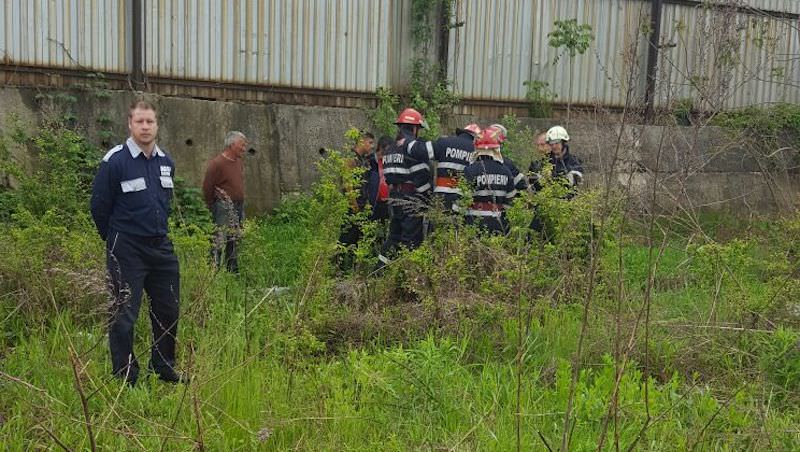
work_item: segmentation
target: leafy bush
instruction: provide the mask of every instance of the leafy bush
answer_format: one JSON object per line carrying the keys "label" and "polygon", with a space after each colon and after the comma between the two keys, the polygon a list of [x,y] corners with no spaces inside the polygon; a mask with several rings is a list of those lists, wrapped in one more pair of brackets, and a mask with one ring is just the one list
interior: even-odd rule
{"label": "leafy bush", "polygon": [[210,213],[205,204],[201,190],[199,188],[192,186],[184,179],[180,177],[175,177],[174,186],[173,214],[171,218],[173,221],[173,228],[190,228],[206,234],[211,234],[213,227],[213,222]]}
{"label": "leafy bush", "polygon": [[395,122],[397,118],[400,100],[398,96],[392,93],[390,88],[379,87],[376,92],[377,100],[377,107],[373,110],[368,111],[368,115],[375,127],[384,134],[389,136],[394,137],[396,133],[396,129]]}
{"label": "leafy bush", "polygon": [[528,103],[528,112],[531,118],[548,118],[552,116],[552,103],[557,97],[556,93],[549,88],[549,83],[537,80],[529,81],[522,82],[526,88],[525,99]]}
{"label": "leafy bush", "polygon": [[713,118],[712,124],[744,132],[747,136],[751,137],[759,143],[765,143],[769,146],[780,145],[789,145],[800,149],[800,105],[783,103],[779,103],[765,108],[753,106],[726,112],[721,112]]}
{"label": "leafy bush", "polygon": [[86,213],[93,178],[103,153],[100,149],[90,144],[83,136],[72,130],[51,125],[45,125],[32,137],[17,134],[9,138],[14,145],[21,147],[33,156],[33,170],[30,174],[12,160],[7,151],[3,157],[2,169],[5,173],[13,175],[17,182],[17,189],[5,191],[3,204],[8,210],[2,215],[8,218],[16,211],[22,209],[30,212],[35,216],[41,216],[46,213],[57,216],[64,226],[78,226],[74,221]]}

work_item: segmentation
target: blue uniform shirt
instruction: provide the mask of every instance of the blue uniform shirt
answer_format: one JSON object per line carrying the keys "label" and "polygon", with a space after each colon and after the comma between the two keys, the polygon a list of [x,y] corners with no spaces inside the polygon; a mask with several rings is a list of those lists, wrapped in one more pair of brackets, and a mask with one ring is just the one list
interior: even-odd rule
{"label": "blue uniform shirt", "polygon": [[124,145],[119,145],[110,150],[104,157],[94,180],[91,202],[91,213],[100,236],[105,240],[111,230],[141,237],[164,237],[167,233],[167,222],[170,212],[170,205],[173,194],[173,181],[175,166],[171,158],[159,148],[155,147],[150,159],[147,159],[137,144],[130,137]]}

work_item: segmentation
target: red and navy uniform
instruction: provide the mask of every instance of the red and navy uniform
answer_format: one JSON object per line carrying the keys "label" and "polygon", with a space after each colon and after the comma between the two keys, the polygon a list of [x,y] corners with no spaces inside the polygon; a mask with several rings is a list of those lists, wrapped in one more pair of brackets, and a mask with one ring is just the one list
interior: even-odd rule
{"label": "red and navy uniform", "polygon": [[437,162],[434,195],[440,198],[445,210],[449,211],[462,195],[461,191],[458,187],[459,180],[463,177],[464,170],[471,162],[474,149],[474,138],[470,133],[462,132],[454,136],[442,137],[433,143],[434,153],[434,158]]}
{"label": "red and navy uniform", "polygon": [[380,261],[386,264],[389,260],[389,255],[395,252],[398,246],[404,246],[412,250],[419,246],[423,239],[423,217],[430,198],[431,188],[430,162],[434,157],[434,150],[431,142],[418,139],[409,131],[402,128],[397,142],[386,150],[383,159],[383,173],[390,190],[389,198],[390,220],[389,234],[379,256]]}
{"label": "red and navy uniform", "polygon": [[505,234],[508,228],[503,211],[509,206],[516,193],[514,185],[514,174],[499,160],[487,155],[481,155],[464,170],[464,178],[473,191],[472,204],[465,210],[467,224],[477,224],[482,228],[494,234]]}

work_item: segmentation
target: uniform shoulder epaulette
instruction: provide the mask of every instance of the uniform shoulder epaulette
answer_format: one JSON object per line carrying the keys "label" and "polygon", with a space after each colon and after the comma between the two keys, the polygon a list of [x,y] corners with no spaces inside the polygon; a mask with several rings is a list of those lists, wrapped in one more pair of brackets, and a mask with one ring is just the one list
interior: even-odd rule
{"label": "uniform shoulder epaulette", "polygon": [[118,145],[108,151],[103,158],[102,161],[106,162],[110,162],[109,161],[113,155],[123,149],[124,145]]}

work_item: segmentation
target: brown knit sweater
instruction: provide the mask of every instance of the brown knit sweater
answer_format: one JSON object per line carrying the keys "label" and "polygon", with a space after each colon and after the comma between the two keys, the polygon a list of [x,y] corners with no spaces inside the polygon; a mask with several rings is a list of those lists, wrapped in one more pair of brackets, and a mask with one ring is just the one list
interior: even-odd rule
{"label": "brown knit sweater", "polygon": [[209,161],[205,176],[203,182],[203,194],[206,205],[210,207],[216,199],[225,199],[219,192],[219,190],[224,191],[233,202],[244,202],[244,167],[242,159],[231,161],[221,153]]}

